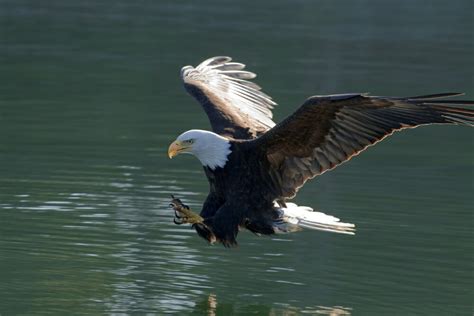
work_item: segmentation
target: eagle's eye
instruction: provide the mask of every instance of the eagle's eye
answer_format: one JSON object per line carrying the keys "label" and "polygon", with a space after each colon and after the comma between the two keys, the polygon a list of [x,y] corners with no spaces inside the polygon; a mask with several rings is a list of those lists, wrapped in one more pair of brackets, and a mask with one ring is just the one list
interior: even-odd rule
{"label": "eagle's eye", "polygon": [[193,139],[189,139],[184,141],[185,144],[189,144],[189,145],[193,144],[195,140]]}

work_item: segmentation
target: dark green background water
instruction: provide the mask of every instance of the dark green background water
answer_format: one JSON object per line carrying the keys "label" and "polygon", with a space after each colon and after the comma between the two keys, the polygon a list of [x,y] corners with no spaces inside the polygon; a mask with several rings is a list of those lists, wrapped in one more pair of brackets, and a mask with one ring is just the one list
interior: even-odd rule
{"label": "dark green background water", "polygon": [[174,226],[168,205],[171,192],[182,198],[197,210],[207,194],[207,184],[198,161],[189,155],[169,161],[165,154],[169,144],[179,133],[192,128],[208,129],[207,118],[196,102],[185,93],[178,76],[180,67],[214,55],[231,55],[259,74],[257,81],[280,105],[274,110],[277,122],[293,111],[308,95],[365,91],[380,95],[411,95],[462,90],[473,100],[473,1],[151,1],[0,0],[0,314],[155,314],[282,315],[328,313],[332,309],[355,315],[472,315],[473,303],[473,130],[467,127],[435,126],[400,133],[362,154],[351,162],[307,184],[297,197],[298,204],[314,206],[358,225],[356,237],[314,232],[269,238],[240,233],[240,248],[230,250],[205,244],[190,228]]}

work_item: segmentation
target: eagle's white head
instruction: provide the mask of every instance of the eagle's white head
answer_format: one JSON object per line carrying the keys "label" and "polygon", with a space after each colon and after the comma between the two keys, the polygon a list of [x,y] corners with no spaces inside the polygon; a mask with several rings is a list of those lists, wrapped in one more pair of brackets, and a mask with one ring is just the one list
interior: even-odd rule
{"label": "eagle's white head", "polygon": [[213,170],[217,167],[224,167],[228,159],[228,155],[231,153],[229,140],[219,135],[209,131],[201,130],[190,130],[183,133],[169,146],[168,153],[169,158],[172,158],[177,155],[183,153],[191,154],[195,156],[199,159],[203,166],[206,166]]}

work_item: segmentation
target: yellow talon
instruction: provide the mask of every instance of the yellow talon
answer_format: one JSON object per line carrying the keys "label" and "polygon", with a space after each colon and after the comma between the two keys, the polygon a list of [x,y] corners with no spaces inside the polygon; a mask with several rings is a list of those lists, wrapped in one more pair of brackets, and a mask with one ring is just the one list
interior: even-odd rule
{"label": "yellow talon", "polygon": [[[177,224],[185,224],[187,223],[192,224],[203,223],[204,219],[198,214],[194,212],[188,207],[182,203],[179,199],[175,198],[172,196],[173,199],[170,205],[175,211],[175,217],[174,222]],[[177,219],[181,220],[179,221],[175,220]]]}

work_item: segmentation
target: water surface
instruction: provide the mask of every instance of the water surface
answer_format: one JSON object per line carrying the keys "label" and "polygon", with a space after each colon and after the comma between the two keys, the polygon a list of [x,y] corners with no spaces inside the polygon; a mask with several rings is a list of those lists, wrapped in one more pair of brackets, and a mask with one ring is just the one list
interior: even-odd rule
{"label": "water surface", "polygon": [[206,115],[184,91],[178,76],[180,67],[220,53],[233,56],[259,74],[257,81],[280,105],[274,110],[276,122],[292,112],[308,95],[365,91],[381,95],[411,95],[448,91],[465,91],[470,99],[474,98],[472,76],[473,28],[472,2],[418,1],[377,2],[325,1],[244,1],[237,3],[177,1],[52,1],[0,0],[0,315],[45,313],[100,314],[123,313],[237,315],[349,314],[358,315],[468,315],[472,313],[473,281],[472,267],[473,239],[473,133],[468,127],[434,126],[397,134],[344,165],[307,184],[295,200],[300,204],[312,206],[357,224],[357,233],[354,237],[315,232],[261,238],[245,232],[239,235],[240,248],[230,250],[206,244],[188,227],[174,225],[168,203],[174,193],[198,211],[209,189],[198,161],[187,156],[171,160],[165,156],[168,145],[179,133],[192,128],[209,129]]}

